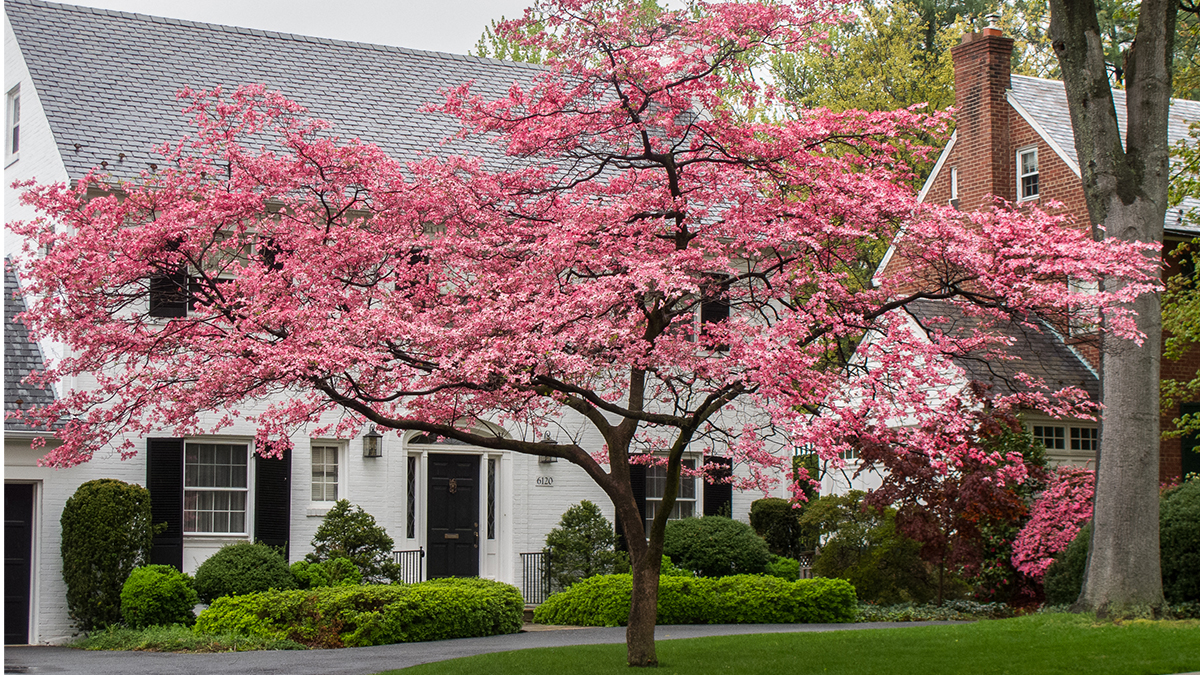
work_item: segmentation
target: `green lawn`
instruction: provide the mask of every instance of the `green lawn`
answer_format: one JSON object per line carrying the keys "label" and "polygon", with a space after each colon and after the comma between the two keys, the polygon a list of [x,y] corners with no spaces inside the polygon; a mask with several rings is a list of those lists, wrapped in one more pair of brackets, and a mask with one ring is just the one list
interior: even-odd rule
{"label": "green lawn", "polygon": [[[1200,671],[1200,621],[1103,623],[1084,616],[1052,614],[958,625],[800,634],[777,634],[660,641],[657,646],[660,666],[656,672],[685,674],[724,673],[775,675],[812,673],[843,675],[1037,675],[1066,673],[1128,675],[1151,675]],[[437,663],[391,672],[412,675],[473,674],[485,675],[594,674],[631,672],[624,664],[624,645],[605,645],[504,652]]]}

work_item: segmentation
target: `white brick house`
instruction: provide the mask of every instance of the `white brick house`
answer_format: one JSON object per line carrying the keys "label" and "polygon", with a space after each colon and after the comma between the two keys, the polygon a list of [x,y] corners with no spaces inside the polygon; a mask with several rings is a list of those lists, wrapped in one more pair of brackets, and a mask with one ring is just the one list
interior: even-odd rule
{"label": "white brick house", "polygon": [[[9,556],[23,561],[25,577],[6,585],[6,643],[53,643],[71,635],[61,571],[58,524],[64,501],[85,481],[108,476],[148,486],[155,501],[155,520],[170,526],[156,541],[154,561],[175,564],[189,573],[223,544],[253,539],[287,547],[290,560],[302,559],[333,498],[345,498],[369,511],[394,539],[398,551],[426,551],[422,575],[474,574],[521,585],[521,553],[541,550],[545,536],[567,508],[585,498],[597,503],[611,521],[614,512],[605,494],[578,468],[566,462],[542,463],[535,457],[388,432],[381,440],[379,456],[366,456],[363,437],[346,440],[293,436],[294,449],[286,461],[254,459],[254,429],[243,420],[216,437],[135,439],[144,450],[128,462],[101,448],[92,461],[70,469],[40,468],[30,442],[37,432],[5,421],[6,512],[28,514],[5,535]],[[453,123],[417,112],[443,88],[474,79],[476,91],[500,95],[516,80],[529,79],[531,65],[244,29],[26,0],[5,2],[5,79],[7,90],[5,180],[75,181],[101,163],[117,177],[133,177],[157,159],[150,148],[189,131],[174,92],[186,86],[200,89],[262,82],[305,105],[314,116],[334,121],[340,133],[376,143],[397,158],[409,159],[455,132]],[[14,317],[19,289],[6,267],[5,360],[5,407],[35,400],[18,385],[23,376],[62,348],[52,344],[32,345]],[[729,512],[744,521],[756,494],[695,482],[692,498],[681,505],[681,513]],[[467,500],[465,522],[445,522],[445,509],[431,507],[451,477]],[[589,424],[564,418],[556,433],[592,450],[603,443]],[[34,216],[6,186],[5,218],[10,221]],[[493,146],[465,147],[459,142],[450,148],[500,159]],[[19,256],[21,243],[6,233],[6,251]],[[653,508],[653,480],[645,501]],[[689,457],[701,461],[703,447]],[[62,386],[86,387],[82,380]]]}

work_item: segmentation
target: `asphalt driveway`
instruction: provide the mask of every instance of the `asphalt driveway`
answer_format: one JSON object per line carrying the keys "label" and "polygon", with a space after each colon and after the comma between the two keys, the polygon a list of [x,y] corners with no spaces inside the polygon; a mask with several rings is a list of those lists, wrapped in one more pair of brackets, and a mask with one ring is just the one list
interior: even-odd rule
{"label": "asphalt driveway", "polygon": [[[4,651],[4,673],[104,675],[190,675],[201,674],[368,675],[386,670],[474,655],[532,648],[621,643],[625,640],[625,628],[577,628],[549,629],[535,627],[531,631],[510,635],[330,650],[241,652],[237,653],[189,654],[84,651],[62,647],[40,646],[9,646]],[[954,622],[906,622],[898,623],[710,625],[658,626],[655,638],[662,640],[712,636],[769,633],[813,632],[941,625]]]}

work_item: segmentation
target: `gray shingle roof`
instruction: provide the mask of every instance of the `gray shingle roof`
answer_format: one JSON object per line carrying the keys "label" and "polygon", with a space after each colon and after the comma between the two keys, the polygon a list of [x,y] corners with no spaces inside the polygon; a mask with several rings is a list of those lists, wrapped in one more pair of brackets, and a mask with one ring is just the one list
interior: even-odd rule
{"label": "gray shingle roof", "polygon": [[[446,115],[419,112],[422,106],[444,100],[437,92],[473,79],[475,92],[494,98],[502,97],[514,82],[528,83],[540,67],[497,60],[239,28],[30,0],[5,0],[4,8],[28,66],[70,177],[77,178],[104,161],[110,173],[128,178],[161,161],[151,147],[182,137],[191,130],[175,95],[181,88],[205,89],[262,83],[305,106],[312,116],[333,121],[337,135],[374,142],[398,160],[410,161],[460,130],[456,120]],[[493,144],[477,141],[457,141],[438,149],[438,154],[479,154],[495,162],[504,156]]]}
{"label": "gray shingle roof", "polygon": [[53,403],[54,394],[52,389],[43,389],[21,382],[25,377],[43,367],[44,359],[38,344],[30,341],[29,333],[24,324],[17,321],[15,317],[26,309],[20,291],[19,284],[10,260],[6,259],[4,265],[4,404],[6,416],[4,423],[4,431],[44,431],[44,429],[32,427],[22,422],[7,419],[7,412]]}
{"label": "gray shingle roof", "polygon": [[[999,332],[1013,340],[1013,345],[1002,351],[1021,360],[1010,360],[974,358],[959,358],[954,361],[966,371],[969,380],[991,385],[993,394],[1004,395],[1028,390],[1014,378],[1020,371],[1043,380],[1052,391],[1070,386],[1076,386],[1086,391],[1093,401],[1098,401],[1100,395],[1098,378],[1077,353],[1070,348],[1050,329],[1035,331],[1014,322],[998,326]],[[977,319],[966,315],[953,303],[942,301],[922,300],[907,305],[912,316],[927,327],[951,336],[956,333],[966,331],[979,324]]]}
{"label": "gray shingle roof", "polygon": [[[1044,131],[1049,137],[1078,168],[1078,161],[1067,103],[1064,84],[1060,81],[1035,78],[1026,76],[1011,75],[1011,94],[1018,104]],[[1200,102],[1173,98],[1170,112],[1168,133],[1169,141],[1172,145],[1188,136],[1189,123],[1200,121]],[[1165,225],[1167,229],[1189,234],[1200,234],[1200,227],[1184,223],[1181,216],[1186,210],[1200,207],[1200,199],[1187,198],[1181,206],[1168,212]],[[1126,120],[1126,99],[1124,90],[1114,89],[1113,94],[1119,128],[1124,135]]]}

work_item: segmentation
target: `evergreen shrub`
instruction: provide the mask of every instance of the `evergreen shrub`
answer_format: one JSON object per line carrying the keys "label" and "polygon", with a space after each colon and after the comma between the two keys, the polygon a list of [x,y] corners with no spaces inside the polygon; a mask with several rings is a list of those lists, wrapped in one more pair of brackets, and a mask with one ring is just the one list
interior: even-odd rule
{"label": "evergreen shrub", "polygon": [[779,556],[795,558],[812,550],[812,538],[808,528],[803,527],[800,516],[801,509],[794,507],[790,500],[778,498],[766,498],[754,501],[751,505],[750,523],[756,533],[765,540],[771,553]]}
{"label": "evergreen shrub", "polygon": [[586,500],[570,507],[562,516],[558,525],[546,535],[546,549],[550,557],[550,573],[552,586],[558,590],[564,589],[583,579],[600,574],[612,574],[628,567],[627,553],[615,550],[616,536],[613,525],[605,518],[596,504]]}
{"label": "evergreen shrub", "polygon": [[201,614],[196,625],[196,632],[231,633],[267,639],[288,639],[315,648],[352,647],[517,633],[522,625],[524,603],[520,592],[511,585],[475,578],[463,579],[440,579],[409,585],[340,586],[308,590],[276,591],[219,598]]}
{"label": "evergreen shrub", "polygon": [[241,542],[223,547],[197,567],[194,579],[194,586],[202,601],[210,603],[220,597],[261,592],[269,589],[288,590],[296,587],[296,581],[281,553],[275,549],[262,543]]}
{"label": "evergreen shrub", "polygon": [[1190,480],[1164,494],[1160,508],[1160,539],[1162,578],[1164,594],[1167,602],[1178,604],[1200,602],[1200,480]]}
{"label": "evergreen shrub", "polygon": [[98,479],[82,484],[64,506],[61,517],[61,552],[68,613],[80,630],[89,631],[115,624],[121,620],[121,590],[131,572],[148,561],[155,529],[151,522],[151,501],[149,491],[140,486],[113,479]]}
{"label": "evergreen shrub", "polygon": [[198,601],[198,596],[192,585],[191,577],[168,565],[151,565],[134,569],[126,581],[121,592],[121,612],[124,623],[131,628],[140,629],[152,626],[163,626],[175,624],[190,625],[196,620],[193,610]]}
{"label": "evergreen shrub", "polygon": [[397,580],[401,577],[400,567],[392,560],[394,541],[369,513],[345,500],[339,500],[326,514],[312,541],[313,552],[306,556],[307,561],[316,563],[337,558],[349,559],[359,570],[364,583],[384,583]]}
{"label": "evergreen shrub", "polygon": [[766,542],[747,524],[721,516],[707,516],[667,522],[663,551],[675,564],[705,577],[718,577],[739,574],[758,574],[765,571],[771,555]]}
{"label": "evergreen shrub", "polygon": [[1047,605],[1071,605],[1077,600],[1080,594],[1085,571],[1091,535],[1091,523],[1083,527],[1064,551],[1060,552],[1047,570],[1043,578],[1043,586]]}
{"label": "evergreen shrub", "polygon": [[[658,624],[787,623],[836,623],[854,621],[857,609],[857,601],[853,587],[843,580],[819,579],[788,581],[773,577],[753,575],[737,575],[718,578],[660,577],[657,620]],[[554,594],[535,610],[535,622],[545,624],[591,626],[627,625],[633,581],[629,574],[591,577],[563,592]]]}

